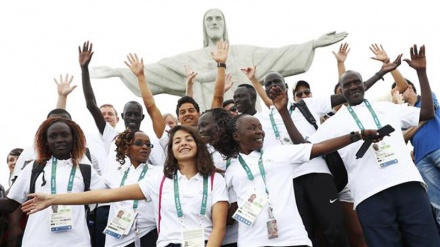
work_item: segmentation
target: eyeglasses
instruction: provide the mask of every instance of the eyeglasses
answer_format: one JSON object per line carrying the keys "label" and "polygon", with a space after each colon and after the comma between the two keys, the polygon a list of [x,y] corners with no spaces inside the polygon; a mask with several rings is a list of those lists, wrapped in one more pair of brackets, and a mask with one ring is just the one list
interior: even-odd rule
{"label": "eyeglasses", "polygon": [[237,107],[235,105],[233,106],[229,109],[229,111],[234,112],[238,111],[237,110]]}
{"label": "eyeglasses", "polygon": [[301,91],[296,91],[295,94],[296,97],[302,97],[304,93],[305,96],[309,96],[311,93],[310,89],[306,89]]}
{"label": "eyeglasses", "polygon": [[138,140],[138,141],[133,142],[133,145],[140,147],[143,147],[145,145],[150,148],[152,148],[155,146],[149,142],[145,142],[141,141]]}

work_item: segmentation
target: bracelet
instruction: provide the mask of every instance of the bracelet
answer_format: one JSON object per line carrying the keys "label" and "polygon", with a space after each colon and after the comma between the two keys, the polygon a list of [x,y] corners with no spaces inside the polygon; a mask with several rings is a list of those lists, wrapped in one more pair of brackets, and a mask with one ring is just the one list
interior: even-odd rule
{"label": "bracelet", "polygon": [[224,63],[217,63],[217,67],[222,67],[226,69],[226,64]]}
{"label": "bracelet", "polygon": [[366,138],[365,134],[365,130],[361,130],[361,134],[360,132],[362,140],[365,140]]}
{"label": "bracelet", "polygon": [[379,80],[380,78],[383,82],[384,80],[383,76],[378,73],[380,72],[375,73],[375,75],[379,77]]}
{"label": "bracelet", "polygon": [[354,132],[356,131],[352,131],[351,133],[350,131],[350,136],[352,144],[354,142],[356,142],[362,139],[362,134],[358,131]]}

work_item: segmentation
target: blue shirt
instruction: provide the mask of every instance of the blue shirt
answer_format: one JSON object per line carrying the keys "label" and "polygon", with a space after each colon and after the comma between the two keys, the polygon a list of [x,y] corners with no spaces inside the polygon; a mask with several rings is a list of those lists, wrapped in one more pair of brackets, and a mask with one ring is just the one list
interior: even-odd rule
{"label": "blue shirt", "polygon": [[[416,164],[428,154],[437,149],[440,148],[440,140],[439,136],[440,132],[440,109],[438,100],[435,94],[432,92],[433,103],[434,105],[435,115],[433,119],[427,121],[415,134],[411,140],[414,150],[415,162]],[[414,106],[420,108],[421,104],[420,99]]]}

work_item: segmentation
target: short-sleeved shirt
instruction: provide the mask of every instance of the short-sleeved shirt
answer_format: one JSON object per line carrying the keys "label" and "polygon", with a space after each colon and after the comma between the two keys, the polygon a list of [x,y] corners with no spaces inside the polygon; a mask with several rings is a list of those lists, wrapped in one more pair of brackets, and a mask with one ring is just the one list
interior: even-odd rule
{"label": "short-sleeved shirt", "polygon": [[[272,206],[274,216],[277,221],[279,238],[268,239],[267,232],[267,223],[269,219],[267,205],[260,213],[251,228],[239,222],[238,246],[281,246],[312,245],[309,239],[301,218],[296,207],[296,202],[291,182],[295,164],[307,162],[310,158],[312,144],[301,144],[297,145],[285,145],[267,148],[263,149],[263,153],[262,160],[266,175],[266,182],[269,193],[269,200]],[[252,172],[254,178],[253,182],[249,180],[247,174],[238,159],[233,159],[226,172],[225,177],[227,185],[231,198],[235,197],[239,207],[243,205],[254,191],[254,187],[256,193],[265,195],[265,185],[259,169],[258,163],[261,153],[257,151],[254,151],[248,155],[240,154]]]}
{"label": "short-sleeved shirt", "polygon": [[[406,128],[417,125],[419,120],[420,109],[403,104],[399,105],[388,102],[372,102],[372,107],[376,114],[382,127],[389,123],[395,130],[390,136],[386,136],[383,140],[389,144],[397,157],[398,163],[383,167],[380,167],[371,148],[366,152],[363,158],[356,159],[356,154],[363,142],[361,141],[351,144],[339,150],[339,152],[348,172],[349,184],[353,194],[354,202],[355,207],[364,200],[377,193],[393,186],[407,182],[414,181],[423,183],[421,176],[414,164],[410,156],[402,135],[401,128]],[[317,142],[347,134],[351,132],[360,130],[356,122],[345,105],[338,112],[321,126],[312,138],[312,142]],[[371,113],[364,103],[352,107],[357,116],[365,129],[377,129],[377,127]]]}
{"label": "short-sleeved shirt", "polygon": [[[183,224],[187,227],[200,227],[200,221],[205,231],[205,240],[208,240],[212,230],[212,214],[211,209],[214,204],[221,201],[229,202],[224,177],[217,173],[215,174],[212,189],[210,180],[208,183],[208,195],[205,215],[201,216],[200,211],[202,202],[203,186],[203,176],[197,174],[193,177],[189,179],[178,171],[178,183],[183,215]],[[155,169],[154,172],[148,173],[144,179],[138,183],[147,200],[152,202],[154,206],[156,221],[159,222],[159,197],[161,197],[161,205],[160,212],[161,216],[159,234],[157,246],[166,246],[171,243],[181,243],[181,232],[182,226],[178,217],[176,209],[174,193],[174,184],[173,179],[165,178],[160,196],[160,185],[164,175],[160,169]]]}

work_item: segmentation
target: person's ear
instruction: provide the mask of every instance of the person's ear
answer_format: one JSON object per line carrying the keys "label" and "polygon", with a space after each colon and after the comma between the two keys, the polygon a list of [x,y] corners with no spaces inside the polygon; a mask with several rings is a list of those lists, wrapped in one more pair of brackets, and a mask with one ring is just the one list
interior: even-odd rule
{"label": "person's ear", "polygon": [[124,113],[121,113],[121,118],[124,119]]}
{"label": "person's ear", "polygon": [[232,136],[234,140],[234,141],[239,142],[240,141],[239,134],[238,136],[237,132],[234,132]]}
{"label": "person's ear", "polygon": [[145,115],[143,113],[142,116],[141,121],[144,120]]}

